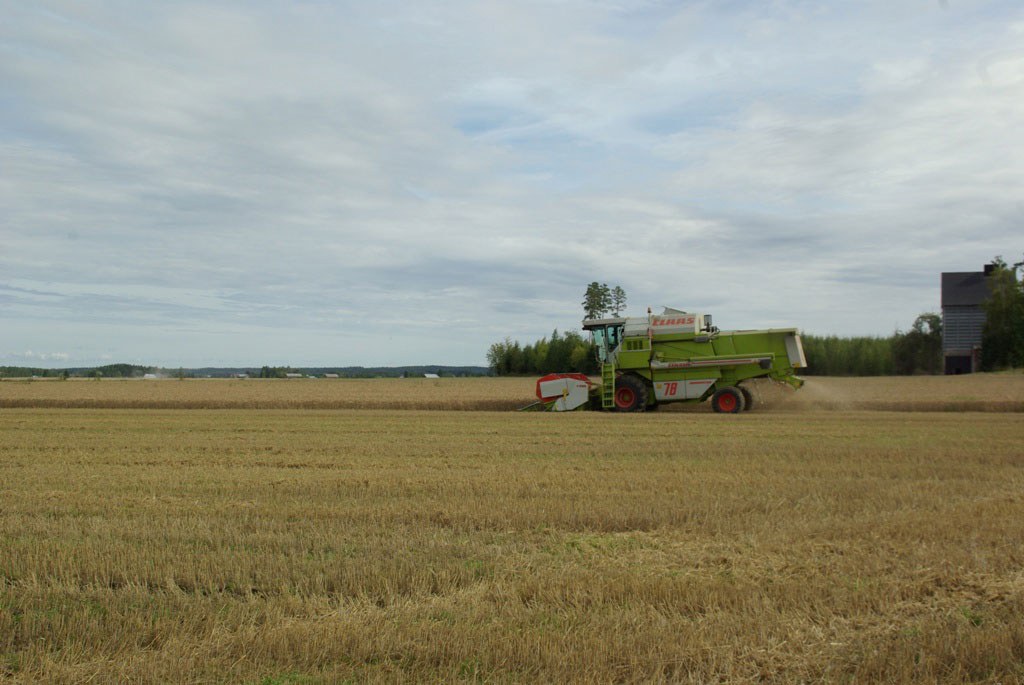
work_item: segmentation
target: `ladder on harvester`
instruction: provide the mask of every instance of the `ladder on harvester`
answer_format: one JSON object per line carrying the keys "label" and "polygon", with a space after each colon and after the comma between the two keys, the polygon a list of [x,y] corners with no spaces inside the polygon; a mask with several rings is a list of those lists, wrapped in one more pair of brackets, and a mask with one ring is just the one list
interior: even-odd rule
{"label": "ladder on harvester", "polygon": [[604,363],[602,366],[602,386],[601,391],[602,409],[608,409],[614,408],[615,376],[615,368],[614,363]]}

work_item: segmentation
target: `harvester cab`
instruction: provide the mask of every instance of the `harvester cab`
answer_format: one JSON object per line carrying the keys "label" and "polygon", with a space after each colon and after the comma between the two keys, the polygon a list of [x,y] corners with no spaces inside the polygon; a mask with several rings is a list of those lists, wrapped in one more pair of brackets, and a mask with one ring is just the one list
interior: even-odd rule
{"label": "harvester cab", "polygon": [[627,318],[610,318],[584,321],[583,328],[591,333],[592,340],[595,347],[595,353],[599,363],[614,363],[618,353],[622,337],[623,328]]}
{"label": "harvester cab", "polygon": [[[807,365],[797,329],[721,331],[713,325],[711,316],[666,308],[662,314],[643,317],[620,317],[584,320],[583,329],[591,333],[601,373],[600,382],[591,381],[580,374],[552,374],[539,380],[537,387],[538,400],[531,408],[556,411],[592,408],[619,411],[644,411],[669,402],[698,402],[710,399],[715,412],[736,413],[753,408],[754,396],[742,383],[754,378],[767,378],[799,388],[804,383],[795,372]],[[587,388],[587,400],[582,400],[584,383]]]}

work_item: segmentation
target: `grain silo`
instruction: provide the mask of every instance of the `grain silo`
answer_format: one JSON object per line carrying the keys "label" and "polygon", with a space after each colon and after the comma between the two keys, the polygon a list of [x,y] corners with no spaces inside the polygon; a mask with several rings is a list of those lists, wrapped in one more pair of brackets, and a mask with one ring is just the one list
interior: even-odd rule
{"label": "grain silo", "polygon": [[983,272],[945,272],[941,274],[941,301],[942,309],[944,366],[946,374],[972,373],[980,370],[982,336],[986,317],[983,305],[989,295],[988,277],[995,265],[985,265]]}

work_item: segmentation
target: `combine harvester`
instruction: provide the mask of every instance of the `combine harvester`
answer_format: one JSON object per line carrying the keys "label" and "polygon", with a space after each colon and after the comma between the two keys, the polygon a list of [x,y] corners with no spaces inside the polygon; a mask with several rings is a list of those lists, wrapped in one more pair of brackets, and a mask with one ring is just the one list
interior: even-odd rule
{"label": "combine harvester", "polygon": [[807,365],[797,329],[722,331],[713,326],[711,316],[666,308],[663,314],[644,317],[592,319],[583,321],[583,328],[591,332],[601,368],[601,382],[596,384],[583,374],[552,374],[537,380],[537,401],[523,410],[564,411],[594,409],[633,412],[651,410],[669,402],[701,402],[710,398],[714,412],[735,413],[753,408],[753,395],[742,384],[751,378],[768,378],[800,389],[804,381],[794,373]]}

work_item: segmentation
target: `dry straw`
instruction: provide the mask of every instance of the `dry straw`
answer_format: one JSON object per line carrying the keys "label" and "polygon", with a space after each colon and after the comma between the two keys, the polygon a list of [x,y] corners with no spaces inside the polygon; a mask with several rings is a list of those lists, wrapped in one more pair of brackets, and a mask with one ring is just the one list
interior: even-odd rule
{"label": "dry straw", "polygon": [[235,682],[296,683],[354,681],[635,682],[1020,682],[1024,677],[1024,452],[1024,423],[1010,414],[767,411],[738,416],[661,412],[644,415],[359,411],[6,410],[0,414],[0,679],[12,682]]}

